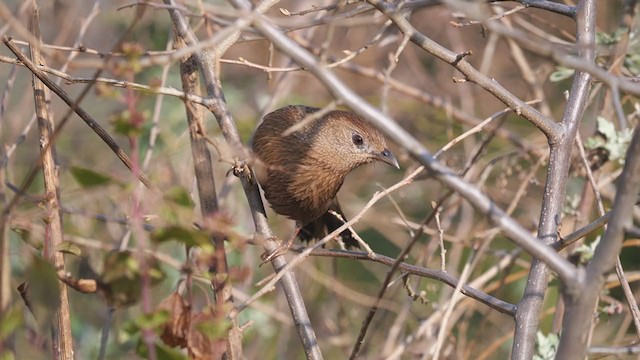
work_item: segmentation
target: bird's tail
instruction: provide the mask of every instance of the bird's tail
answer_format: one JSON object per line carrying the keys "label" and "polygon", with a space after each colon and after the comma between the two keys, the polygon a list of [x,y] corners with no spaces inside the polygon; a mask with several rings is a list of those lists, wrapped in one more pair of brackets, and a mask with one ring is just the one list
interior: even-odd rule
{"label": "bird's tail", "polygon": [[[302,227],[298,236],[301,241],[308,242],[314,240],[319,240],[328,234],[334,231],[343,225],[346,220],[345,216],[338,202],[334,201],[327,212],[319,218],[311,222],[306,224]],[[357,241],[353,236],[350,230],[348,229],[342,231],[339,236],[345,245],[346,248],[360,248],[360,247]],[[330,212],[332,211],[340,215],[343,220],[340,219]]]}

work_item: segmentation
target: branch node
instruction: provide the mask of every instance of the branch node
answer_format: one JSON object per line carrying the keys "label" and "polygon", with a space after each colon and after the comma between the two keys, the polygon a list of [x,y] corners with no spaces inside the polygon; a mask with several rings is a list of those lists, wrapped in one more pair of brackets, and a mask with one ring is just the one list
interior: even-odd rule
{"label": "branch node", "polygon": [[251,170],[247,163],[243,160],[235,158],[231,167],[227,173],[227,176],[231,172],[237,177],[241,178],[244,177],[252,183],[254,181]]}
{"label": "branch node", "polygon": [[467,56],[473,55],[473,53],[471,50],[467,50],[467,51],[457,54],[454,60],[450,65],[457,66],[459,62]]}

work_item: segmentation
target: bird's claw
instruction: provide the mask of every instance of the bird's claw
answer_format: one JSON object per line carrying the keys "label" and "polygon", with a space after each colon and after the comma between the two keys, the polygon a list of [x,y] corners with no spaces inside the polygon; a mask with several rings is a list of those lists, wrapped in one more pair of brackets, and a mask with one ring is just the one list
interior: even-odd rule
{"label": "bird's claw", "polygon": [[285,245],[276,237],[271,237],[267,239],[273,241],[278,244],[276,248],[272,249],[273,250],[266,251],[260,256],[261,262],[261,266],[266,263],[269,262],[278,257],[286,254],[291,246],[293,241],[289,240]]}
{"label": "bird's claw", "polygon": [[289,249],[282,246],[278,246],[277,248],[270,251],[266,251],[260,256],[261,262],[260,266],[271,261],[276,258],[287,253]]}

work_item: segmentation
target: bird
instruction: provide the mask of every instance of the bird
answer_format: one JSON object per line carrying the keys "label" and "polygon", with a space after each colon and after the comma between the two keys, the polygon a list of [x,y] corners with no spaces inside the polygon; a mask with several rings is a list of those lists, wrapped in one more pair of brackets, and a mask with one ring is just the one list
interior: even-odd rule
{"label": "bird", "polygon": [[[398,160],[387,147],[386,140],[380,131],[353,112],[342,110],[322,111],[318,108],[301,105],[288,105],[267,114],[254,132],[251,143],[254,160],[254,174],[264,193],[266,199],[275,213],[285,216],[296,222],[296,228],[284,251],[288,249],[296,237],[305,242],[315,239],[320,239],[340,227],[346,219],[336,196],[346,177],[351,171],[363,165],[378,161],[399,169]],[[347,228],[339,236],[347,248],[360,247]],[[339,214],[343,220],[338,219],[332,212]]]}

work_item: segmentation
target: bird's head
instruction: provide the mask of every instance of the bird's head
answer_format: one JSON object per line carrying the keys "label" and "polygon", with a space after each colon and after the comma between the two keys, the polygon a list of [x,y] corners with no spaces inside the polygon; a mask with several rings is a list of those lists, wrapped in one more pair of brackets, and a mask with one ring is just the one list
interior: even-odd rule
{"label": "bird's head", "polygon": [[394,155],[388,150],[385,138],[377,129],[355,114],[347,111],[337,111],[330,112],[324,116],[323,133],[323,137],[329,144],[332,154],[331,158],[339,165],[350,170],[361,165],[377,161],[385,163],[394,167],[399,168],[398,162]]}

